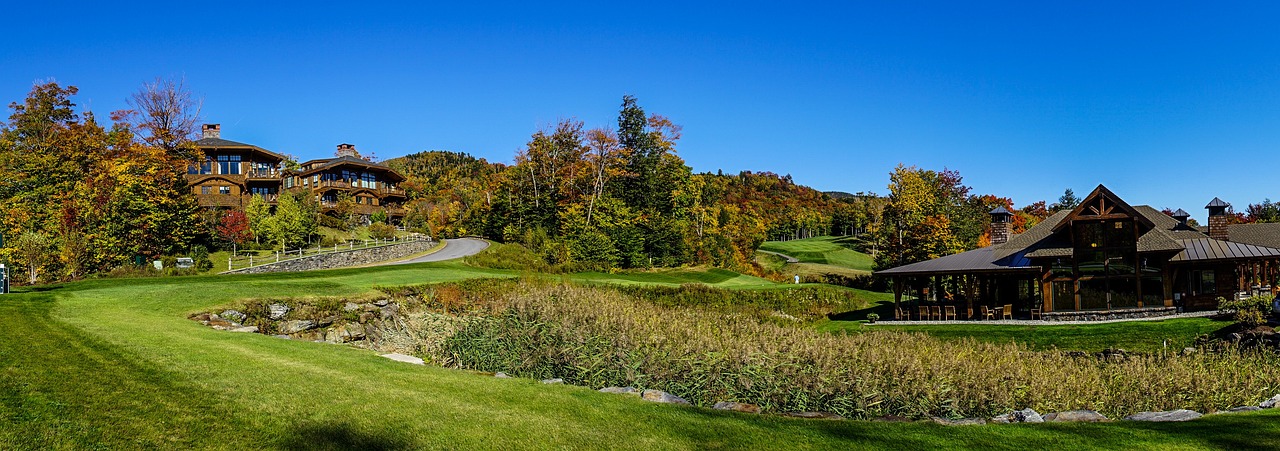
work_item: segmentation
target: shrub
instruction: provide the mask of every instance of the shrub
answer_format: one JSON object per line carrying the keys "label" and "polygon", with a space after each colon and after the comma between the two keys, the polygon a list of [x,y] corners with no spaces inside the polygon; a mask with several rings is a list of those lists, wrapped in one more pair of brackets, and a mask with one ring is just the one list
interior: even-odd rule
{"label": "shrub", "polygon": [[373,239],[386,239],[393,238],[398,230],[395,227],[384,223],[375,223],[368,226],[369,235]]}
{"label": "shrub", "polygon": [[1259,326],[1265,324],[1272,311],[1272,305],[1273,297],[1268,295],[1254,296],[1243,299],[1236,299],[1228,300],[1222,297],[1217,298],[1220,310],[1233,312],[1234,319],[1237,323],[1250,328]]}
{"label": "shrub", "polygon": [[526,270],[541,272],[551,272],[552,268],[543,258],[518,244],[505,244],[495,243],[486,250],[478,254],[465,258],[463,261],[474,266],[497,269]]}

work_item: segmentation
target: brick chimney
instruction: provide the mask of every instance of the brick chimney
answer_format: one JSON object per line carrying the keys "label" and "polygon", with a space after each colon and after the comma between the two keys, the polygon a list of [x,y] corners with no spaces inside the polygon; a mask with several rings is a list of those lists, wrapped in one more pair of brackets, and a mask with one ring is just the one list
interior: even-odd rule
{"label": "brick chimney", "polygon": [[338,145],[335,155],[340,158],[343,157],[358,157],[358,154],[355,148],[352,144],[343,143]]}
{"label": "brick chimney", "polygon": [[220,124],[202,124],[202,138],[213,138],[217,139],[220,138]]}
{"label": "brick chimney", "polygon": [[1209,237],[1218,240],[1229,241],[1228,225],[1230,204],[1223,201],[1216,197],[1204,208],[1208,209],[1208,233]]}
{"label": "brick chimney", "polygon": [[1002,244],[1007,242],[1010,236],[1011,221],[1012,213],[1002,206],[990,211],[991,221],[991,245],[997,245]]}

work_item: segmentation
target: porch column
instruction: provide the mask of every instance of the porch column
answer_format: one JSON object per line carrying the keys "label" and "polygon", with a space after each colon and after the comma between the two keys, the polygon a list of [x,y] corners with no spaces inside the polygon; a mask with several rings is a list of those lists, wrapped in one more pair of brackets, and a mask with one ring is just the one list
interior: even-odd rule
{"label": "porch column", "polygon": [[[899,315],[900,310],[900,305],[903,289],[903,277],[893,277],[892,281],[894,296],[895,317]],[[901,320],[904,318],[895,318]]]}

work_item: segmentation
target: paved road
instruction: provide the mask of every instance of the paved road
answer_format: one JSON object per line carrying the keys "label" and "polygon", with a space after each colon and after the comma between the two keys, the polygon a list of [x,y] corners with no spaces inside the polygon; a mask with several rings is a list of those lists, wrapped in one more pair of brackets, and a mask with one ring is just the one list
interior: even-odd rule
{"label": "paved road", "polygon": [[488,247],[489,243],[484,240],[469,238],[454,239],[444,240],[445,246],[443,249],[427,255],[407,260],[398,261],[390,264],[403,264],[440,261],[456,259],[476,254]]}

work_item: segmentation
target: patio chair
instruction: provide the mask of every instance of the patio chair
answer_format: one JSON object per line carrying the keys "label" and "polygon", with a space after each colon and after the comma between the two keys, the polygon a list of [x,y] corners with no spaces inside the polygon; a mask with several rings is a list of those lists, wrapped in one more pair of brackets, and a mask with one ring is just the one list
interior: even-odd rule
{"label": "patio chair", "polygon": [[929,310],[927,306],[919,306],[919,313],[918,320],[924,321],[930,318]]}
{"label": "patio chair", "polygon": [[956,310],[955,306],[946,306],[944,310],[944,314],[943,319],[946,320],[956,320]]}
{"label": "patio chair", "polygon": [[1041,309],[1039,308],[1034,308],[1030,310],[1030,315],[1032,320],[1038,319],[1042,319],[1041,314]]}
{"label": "patio chair", "polygon": [[895,309],[896,320],[905,321],[910,319],[909,314],[909,309],[906,307],[903,307]]}
{"label": "patio chair", "polygon": [[993,310],[987,306],[981,306],[982,319],[989,320],[994,320],[995,318]]}
{"label": "patio chair", "polygon": [[941,307],[939,306],[931,306],[930,309],[930,313],[931,319],[936,320],[942,320]]}
{"label": "patio chair", "polygon": [[1013,309],[1011,304],[1004,304],[1003,309],[1002,319],[1012,319],[1012,313]]}

